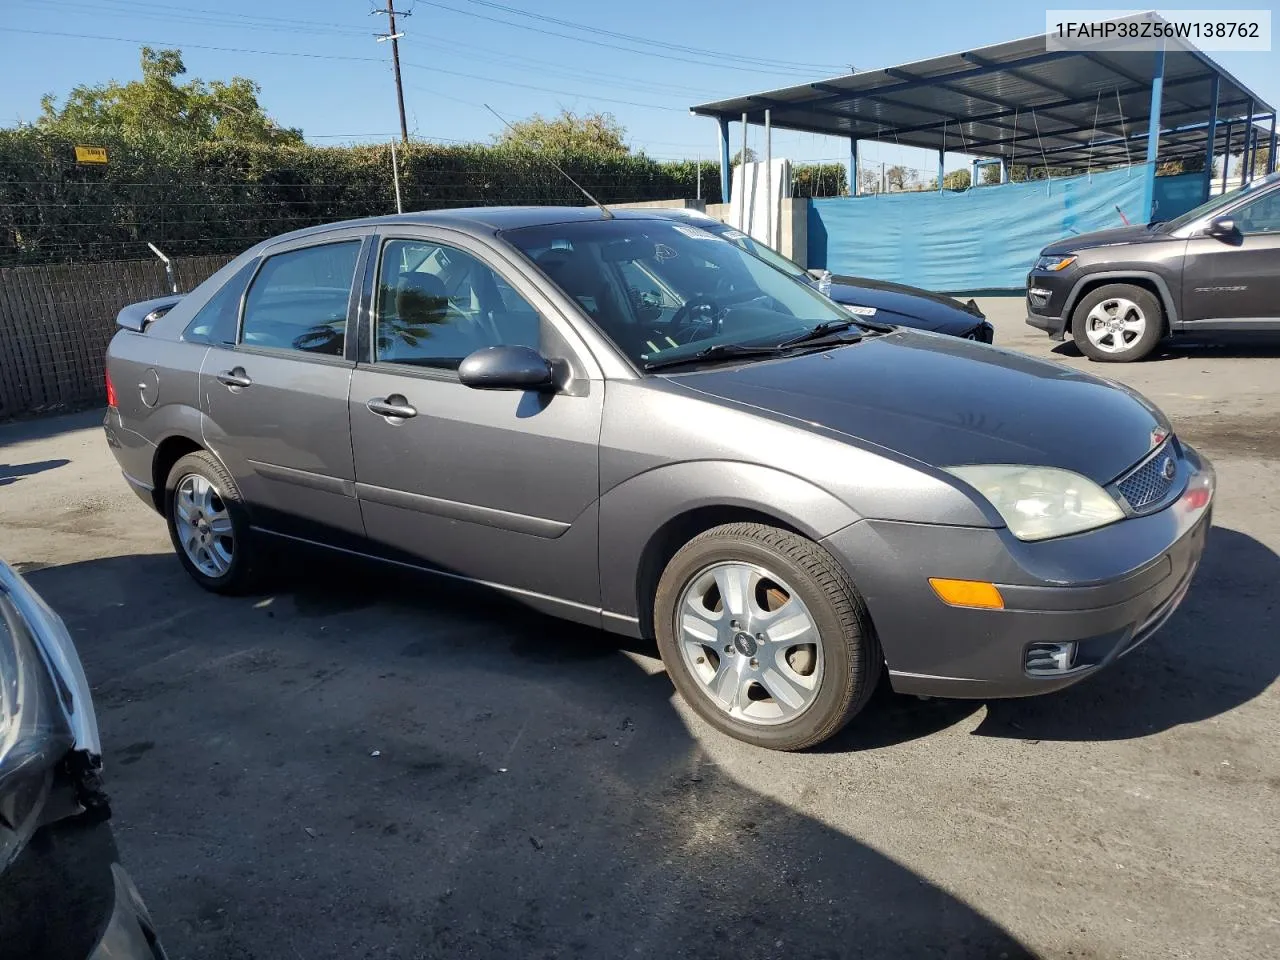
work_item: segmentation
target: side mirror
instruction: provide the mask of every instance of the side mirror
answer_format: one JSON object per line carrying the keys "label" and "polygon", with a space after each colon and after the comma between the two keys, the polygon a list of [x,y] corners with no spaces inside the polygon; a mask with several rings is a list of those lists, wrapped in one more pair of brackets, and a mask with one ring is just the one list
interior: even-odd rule
{"label": "side mirror", "polygon": [[1206,235],[1212,237],[1222,239],[1234,238],[1238,234],[1238,230],[1235,220],[1229,217],[1224,217],[1213,220],[1209,223],[1205,230]]}
{"label": "side mirror", "polygon": [[480,349],[467,356],[460,364],[458,371],[460,382],[471,388],[494,390],[550,391],[557,388],[552,364],[536,350],[526,346],[495,346]]}

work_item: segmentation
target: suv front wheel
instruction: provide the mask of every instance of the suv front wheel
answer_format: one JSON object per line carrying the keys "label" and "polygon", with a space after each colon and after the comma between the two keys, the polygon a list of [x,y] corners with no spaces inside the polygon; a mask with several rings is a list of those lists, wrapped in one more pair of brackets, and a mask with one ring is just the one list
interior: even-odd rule
{"label": "suv front wheel", "polygon": [[1164,313],[1158,298],[1148,290],[1137,285],[1119,283],[1105,285],[1087,293],[1075,307],[1072,317],[1073,338],[1080,351],[1095,362],[1129,362],[1141,359],[1150,354],[1163,335]]}

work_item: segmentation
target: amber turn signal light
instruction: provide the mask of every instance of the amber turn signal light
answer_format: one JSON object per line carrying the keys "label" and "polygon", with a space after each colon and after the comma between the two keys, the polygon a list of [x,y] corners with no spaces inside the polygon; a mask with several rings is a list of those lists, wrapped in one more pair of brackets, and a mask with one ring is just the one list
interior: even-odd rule
{"label": "amber turn signal light", "polygon": [[937,578],[929,578],[929,582],[934,591],[945,603],[954,606],[994,609],[1004,609],[1003,599],[997,587],[990,582]]}

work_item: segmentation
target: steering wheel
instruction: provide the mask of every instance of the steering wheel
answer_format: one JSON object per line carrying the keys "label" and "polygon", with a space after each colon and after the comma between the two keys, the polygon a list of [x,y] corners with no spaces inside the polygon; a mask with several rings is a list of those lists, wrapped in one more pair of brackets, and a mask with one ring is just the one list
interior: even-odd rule
{"label": "steering wheel", "polygon": [[[709,318],[715,332],[719,334],[723,311],[718,303],[708,296],[701,294],[696,294],[679,307],[672,317],[670,323],[673,327],[683,325],[695,309],[704,310],[709,310]],[[701,323],[705,321],[695,319],[694,323]]]}

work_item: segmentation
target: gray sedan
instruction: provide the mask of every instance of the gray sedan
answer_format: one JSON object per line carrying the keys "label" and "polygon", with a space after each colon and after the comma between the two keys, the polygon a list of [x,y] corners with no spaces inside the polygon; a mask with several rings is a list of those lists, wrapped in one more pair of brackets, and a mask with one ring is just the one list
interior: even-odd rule
{"label": "gray sedan", "polygon": [[250,589],[270,541],[297,541],[397,563],[500,591],[544,612],[657,642],[674,685],[708,722],[735,737],[776,749],[802,749],[828,739],[863,707],[885,668],[896,691],[983,699],[1051,692],[1091,675],[1149,638],[1185,595],[1210,525],[1214,472],[1148,401],[1120,386],[980,343],[876,324],[847,312],[803,283],[698,226],[633,211],[518,208],[427,213],[336,224],[275,238],[247,251],[190,294],[127,307],[109,349],[107,437],[132,488],[166,518],[178,557],[198,584],[220,593]]}

